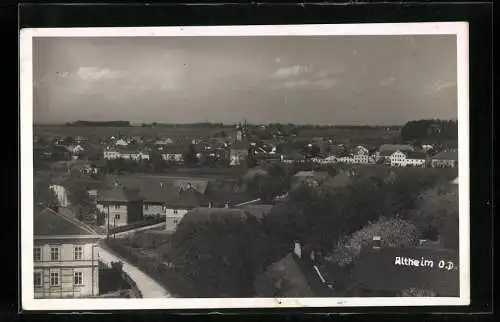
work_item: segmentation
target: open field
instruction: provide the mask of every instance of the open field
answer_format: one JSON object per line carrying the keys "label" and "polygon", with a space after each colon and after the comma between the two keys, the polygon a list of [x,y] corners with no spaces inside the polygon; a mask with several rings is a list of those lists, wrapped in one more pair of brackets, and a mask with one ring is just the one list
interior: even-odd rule
{"label": "open field", "polygon": [[83,136],[89,138],[90,140],[105,137],[115,136],[119,134],[127,136],[141,136],[145,138],[168,137],[173,139],[178,138],[189,139],[210,136],[217,132],[224,130],[227,134],[231,134],[234,128],[232,127],[222,127],[218,128],[212,127],[145,127],[138,126],[122,127],[100,127],[86,126],[82,127],[72,126],[54,126],[34,125],[34,135],[53,136]]}

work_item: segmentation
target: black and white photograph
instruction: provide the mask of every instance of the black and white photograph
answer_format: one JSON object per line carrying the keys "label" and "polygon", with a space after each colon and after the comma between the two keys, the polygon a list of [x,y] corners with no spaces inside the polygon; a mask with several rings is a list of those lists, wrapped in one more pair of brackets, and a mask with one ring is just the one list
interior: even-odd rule
{"label": "black and white photograph", "polygon": [[22,29],[20,34],[22,306],[25,310],[160,309],[455,305],[469,305],[469,217],[468,24],[461,22],[435,23],[225,26],[197,27],[73,28]]}

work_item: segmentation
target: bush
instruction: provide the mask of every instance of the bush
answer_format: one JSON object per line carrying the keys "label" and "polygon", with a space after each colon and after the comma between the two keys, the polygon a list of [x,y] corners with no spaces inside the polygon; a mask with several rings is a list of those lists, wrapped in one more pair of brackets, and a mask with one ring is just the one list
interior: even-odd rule
{"label": "bush", "polygon": [[387,219],[382,218],[374,223],[370,223],[360,230],[345,238],[340,241],[329,258],[329,261],[333,262],[340,266],[345,266],[351,263],[356,259],[360,252],[362,247],[367,246],[371,244],[374,236],[381,236],[382,247],[392,247],[405,248],[417,246],[420,238],[421,234],[417,227],[411,223],[398,218]]}

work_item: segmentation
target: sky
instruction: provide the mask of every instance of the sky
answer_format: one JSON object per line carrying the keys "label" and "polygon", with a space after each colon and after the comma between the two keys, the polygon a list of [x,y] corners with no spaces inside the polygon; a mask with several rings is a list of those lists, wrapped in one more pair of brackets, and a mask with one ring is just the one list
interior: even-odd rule
{"label": "sky", "polygon": [[52,124],[82,120],[100,121],[121,120],[141,123],[145,122],[176,123],[212,122],[235,123],[246,119],[252,123],[276,123],[359,125],[400,125],[412,120],[427,118],[457,119],[457,62],[456,35],[411,35],[357,36],[158,37],[114,38],[33,38],[34,123]]}

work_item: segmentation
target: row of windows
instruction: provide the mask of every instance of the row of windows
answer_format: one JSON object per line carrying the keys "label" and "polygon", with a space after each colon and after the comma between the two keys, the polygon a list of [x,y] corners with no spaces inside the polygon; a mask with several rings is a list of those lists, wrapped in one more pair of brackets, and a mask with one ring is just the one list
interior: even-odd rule
{"label": "row of windows", "polygon": [[[51,272],[50,275],[50,286],[59,286],[61,282],[59,272]],[[83,285],[83,272],[78,271],[73,273],[73,285],[79,286]],[[35,272],[34,275],[34,286],[37,287],[41,287],[42,285],[42,273],[40,272]]]}
{"label": "row of windows", "polygon": [[[51,247],[50,250],[50,260],[53,261],[59,261],[60,259],[60,248],[58,247]],[[75,246],[73,249],[73,259],[76,260],[82,260],[83,256],[83,247],[81,246]],[[34,259],[34,261],[41,261],[42,256],[41,247],[35,247],[33,251]]]}

